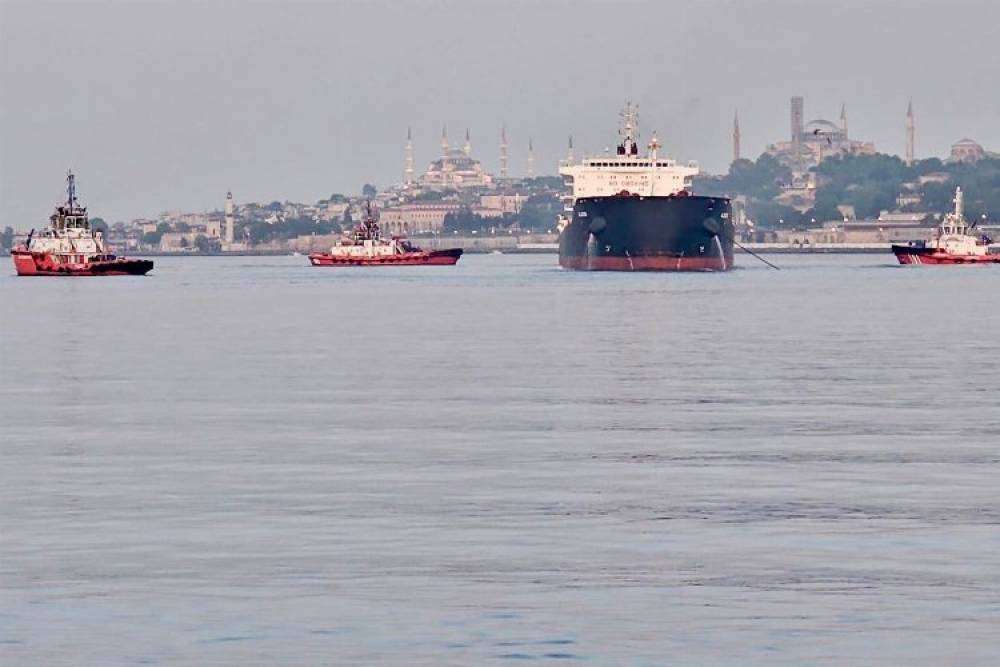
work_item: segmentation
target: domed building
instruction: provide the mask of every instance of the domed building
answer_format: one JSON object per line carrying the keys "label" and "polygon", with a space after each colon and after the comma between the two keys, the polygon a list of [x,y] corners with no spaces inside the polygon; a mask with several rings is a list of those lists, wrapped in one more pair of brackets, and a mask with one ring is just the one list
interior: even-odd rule
{"label": "domed building", "polygon": [[480,162],[471,157],[471,144],[469,132],[467,130],[465,144],[463,149],[457,149],[449,148],[446,127],[442,133],[442,156],[431,163],[426,172],[417,179],[417,186],[433,190],[460,189],[486,187],[491,185],[493,181],[492,176],[484,171]]}
{"label": "domed building", "polygon": [[952,162],[975,163],[985,158],[988,155],[982,145],[968,138],[964,138],[951,146],[950,155],[948,161]]}
{"label": "domed building", "polygon": [[796,172],[802,172],[818,164],[827,157],[842,155],[876,154],[874,143],[851,140],[848,135],[846,107],[842,107],[839,124],[823,119],[818,119],[804,122],[804,101],[802,97],[792,97],[791,102],[791,141],[775,143],[767,147],[767,152]]}

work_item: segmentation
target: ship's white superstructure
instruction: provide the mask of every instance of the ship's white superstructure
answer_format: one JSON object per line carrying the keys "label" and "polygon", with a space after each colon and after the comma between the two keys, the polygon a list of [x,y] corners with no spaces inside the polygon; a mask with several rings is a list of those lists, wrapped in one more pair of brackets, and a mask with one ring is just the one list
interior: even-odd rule
{"label": "ship's white superstructure", "polygon": [[985,255],[990,254],[990,243],[974,233],[973,226],[968,223],[964,216],[964,192],[957,186],[954,201],[955,206],[953,212],[945,215],[938,229],[938,236],[926,243],[926,247],[939,249],[953,255]]}
{"label": "ship's white superstructure", "polygon": [[673,160],[658,156],[660,146],[655,133],[648,145],[648,154],[640,156],[638,146],[638,115],[636,107],[629,102],[622,113],[621,141],[615,155],[587,156],[578,162],[568,159],[561,164],[559,172],[572,188],[572,199],[569,203],[570,211],[574,200],[583,197],[601,197],[618,195],[625,192],[642,196],[668,196],[684,190],[690,192],[693,185],[693,177],[699,173],[699,168],[693,163],[682,165]]}
{"label": "ship's white superstructure", "polygon": [[96,255],[105,255],[108,250],[101,231],[93,231],[90,225],[86,207],[80,206],[76,197],[75,176],[70,172],[67,176],[68,190],[68,199],[66,205],[58,205],[55,212],[50,218],[50,227],[38,233],[32,233],[28,243],[31,250],[36,253],[45,253],[65,257],[67,261],[83,262]]}

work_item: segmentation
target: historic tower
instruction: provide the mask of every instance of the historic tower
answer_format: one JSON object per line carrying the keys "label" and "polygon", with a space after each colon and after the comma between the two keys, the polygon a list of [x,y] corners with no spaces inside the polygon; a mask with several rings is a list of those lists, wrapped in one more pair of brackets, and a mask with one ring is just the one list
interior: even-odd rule
{"label": "historic tower", "polygon": [[733,163],[741,159],[741,147],[740,143],[741,137],[738,116],[738,112],[734,112],[734,116],[732,136],[733,158]]}
{"label": "historic tower", "polygon": [[414,179],[414,166],[413,149],[411,128],[408,127],[407,134],[407,141],[405,151],[404,178],[404,184],[409,185],[413,183]]}
{"label": "historic tower", "polygon": [[801,140],[804,126],[804,99],[800,96],[795,96],[791,98],[791,142],[797,146]]}
{"label": "historic tower", "polygon": [[466,156],[471,156],[471,141],[470,132],[467,127],[465,135],[465,143],[463,149]]}
{"label": "historic tower", "polygon": [[573,139],[572,135],[569,135],[568,142],[568,150],[567,154],[566,159],[567,164],[573,164],[575,160],[573,144]]}
{"label": "historic tower", "polygon": [[906,131],[906,138],[905,161],[908,166],[912,165],[914,161],[915,126],[912,104],[912,99],[908,106],[905,125]]}
{"label": "historic tower", "polygon": [[508,178],[508,145],[505,126],[501,126],[500,154],[500,178]]}
{"label": "historic tower", "polygon": [[531,138],[529,136],[528,144],[527,167],[527,177],[533,178],[535,174],[534,165],[534,160],[533,143]]}
{"label": "historic tower", "polygon": [[443,125],[442,130],[441,142],[442,152],[442,157],[447,158],[449,147],[447,136],[447,129],[446,125]]}
{"label": "historic tower", "polygon": [[225,231],[225,235],[224,239],[227,244],[231,244],[234,242],[235,228],[235,209],[232,192],[227,192],[224,211]]}
{"label": "historic tower", "polygon": [[848,136],[848,127],[846,109],[846,104],[842,104],[841,115],[840,113],[841,129],[845,140]]}

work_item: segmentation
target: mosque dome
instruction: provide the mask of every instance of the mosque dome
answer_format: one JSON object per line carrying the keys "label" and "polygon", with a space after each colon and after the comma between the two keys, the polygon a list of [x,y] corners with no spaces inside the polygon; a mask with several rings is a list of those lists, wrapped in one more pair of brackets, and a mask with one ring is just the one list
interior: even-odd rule
{"label": "mosque dome", "polygon": [[809,121],[804,128],[803,133],[807,135],[821,134],[825,135],[838,133],[838,134],[842,132],[842,128],[831,121],[820,119]]}

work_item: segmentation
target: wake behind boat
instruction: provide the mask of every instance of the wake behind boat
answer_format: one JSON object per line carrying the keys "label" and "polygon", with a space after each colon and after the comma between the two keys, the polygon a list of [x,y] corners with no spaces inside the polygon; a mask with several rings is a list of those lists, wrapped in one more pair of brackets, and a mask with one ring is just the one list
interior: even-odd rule
{"label": "wake behind boat", "polygon": [[401,237],[383,238],[378,222],[378,210],[368,203],[364,221],[355,228],[350,236],[340,241],[330,249],[330,253],[315,253],[308,255],[312,266],[374,266],[455,265],[464,251],[460,248],[427,251],[415,246],[406,239]]}
{"label": "wake behind boat", "polygon": [[67,175],[67,203],[58,206],[50,219],[50,227],[36,236],[32,229],[25,243],[10,250],[18,276],[88,276],[111,275],[144,275],[154,267],[151,260],[123,258],[110,253],[101,231],[94,231],[90,225],[86,207],[80,206],[76,196],[75,177],[70,171]]}

